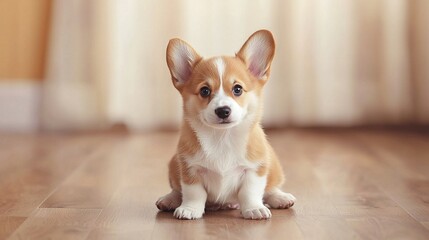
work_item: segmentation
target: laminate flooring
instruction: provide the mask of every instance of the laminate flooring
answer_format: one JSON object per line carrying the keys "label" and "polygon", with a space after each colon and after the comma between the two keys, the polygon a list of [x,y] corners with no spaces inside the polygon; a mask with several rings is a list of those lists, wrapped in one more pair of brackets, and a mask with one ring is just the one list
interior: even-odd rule
{"label": "laminate flooring", "polygon": [[37,134],[32,135],[14,134],[0,134],[0,239],[210,239],[429,239],[429,131],[425,129],[360,129],[284,129],[267,131],[268,138],[279,156],[287,178],[283,189],[295,195],[298,200],[290,210],[272,210],[273,219],[258,221],[242,219],[239,210],[206,212],[203,219],[190,221],[174,219],[171,212],[159,212],[155,205],[156,199],[169,191],[167,172],[167,163],[175,151],[178,138],[178,132],[125,133]]}

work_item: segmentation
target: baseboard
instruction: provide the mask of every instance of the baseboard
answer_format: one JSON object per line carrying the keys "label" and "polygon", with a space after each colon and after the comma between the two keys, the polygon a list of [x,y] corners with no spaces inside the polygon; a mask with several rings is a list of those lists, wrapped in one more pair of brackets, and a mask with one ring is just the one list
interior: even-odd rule
{"label": "baseboard", "polygon": [[23,80],[5,81],[3,78],[0,82],[0,132],[34,132],[39,130],[40,126],[40,116],[41,82],[30,80]]}

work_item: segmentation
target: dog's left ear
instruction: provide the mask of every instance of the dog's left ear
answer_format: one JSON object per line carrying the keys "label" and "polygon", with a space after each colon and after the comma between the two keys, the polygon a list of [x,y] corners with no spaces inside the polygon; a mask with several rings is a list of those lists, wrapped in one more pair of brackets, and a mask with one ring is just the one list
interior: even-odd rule
{"label": "dog's left ear", "polygon": [[245,63],[249,71],[257,78],[265,81],[269,79],[270,68],[271,62],[274,56],[275,48],[275,44],[273,36],[270,31],[266,30],[259,30],[251,35],[236,55]]}

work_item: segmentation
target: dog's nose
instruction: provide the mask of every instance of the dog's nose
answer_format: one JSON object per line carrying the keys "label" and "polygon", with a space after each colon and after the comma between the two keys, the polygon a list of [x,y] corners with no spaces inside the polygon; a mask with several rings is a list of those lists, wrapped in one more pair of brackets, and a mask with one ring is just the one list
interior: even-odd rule
{"label": "dog's nose", "polygon": [[222,106],[224,107],[220,107],[215,109],[215,113],[219,118],[224,119],[228,117],[229,117],[229,116],[231,112],[231,108],[227,106]]}

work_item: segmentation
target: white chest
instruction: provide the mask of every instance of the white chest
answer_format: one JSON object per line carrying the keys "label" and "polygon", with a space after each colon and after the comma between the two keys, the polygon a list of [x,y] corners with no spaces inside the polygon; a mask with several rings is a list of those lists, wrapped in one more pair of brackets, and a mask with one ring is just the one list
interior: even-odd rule
{"label": "white chest", "polygon": [[243,177],[246,171],[244,167],[237,167],[221,174],[217,172],[204,168],[200,168],[199,173],[201,177],[204,187],[207,192],[207,198],[209,202],[216,203],[232,203],[237,202],[237,194],[243,181]]}
{"label": "white chest", "polygon": [[257,163],[251,162],[246,159],[246,153],[247,139],[241,135],[234,134],[234,132],[222,132],[208,135],[199,134],[199,138],[201,145],[201,149],[193,156],[187,159],[188,163],[201,178],[208,195],[208,201],[218,203],[235,202],[237,193],[242,183],[243,177],[246,171],[257,168]]}

